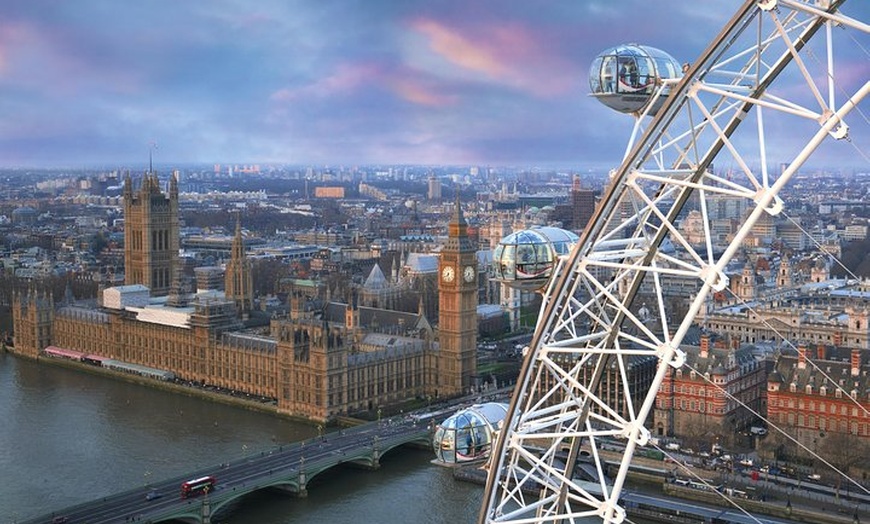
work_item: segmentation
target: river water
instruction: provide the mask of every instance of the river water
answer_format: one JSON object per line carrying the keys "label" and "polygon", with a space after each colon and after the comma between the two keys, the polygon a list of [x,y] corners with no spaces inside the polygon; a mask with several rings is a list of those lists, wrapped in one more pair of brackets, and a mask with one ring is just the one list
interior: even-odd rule
{"label": "river water", "polygon": [[[51,365],[37,363],[0,353],[0,524],[12,523],[114,493],[213,465],[280,444],[293,443],[316,435],[316,428],[258,412]],[[310,482],[307,499],[265,491],[248,497],[228,513],[217,515],[217,521],[228,524],[357,523],[463,524],[476,521],[483,487],[453,480],[450,470],[429,464],[434,454],[424,450],[405,449],[386,454],[378,471],[336,469],[317,476]]]}

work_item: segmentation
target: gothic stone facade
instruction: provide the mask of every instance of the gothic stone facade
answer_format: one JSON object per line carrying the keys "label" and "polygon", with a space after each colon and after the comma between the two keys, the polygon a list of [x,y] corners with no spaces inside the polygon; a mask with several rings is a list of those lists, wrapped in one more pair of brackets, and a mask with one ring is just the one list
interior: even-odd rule
{"label": "gothic stone facade", "polygon": [[132,311],[64,305],[56,309],[49,297],[22,294],[15,299],[14,314],[16,323],[15,352],[35,358],[50,345],[134,364],[172,371],[179,379],[277,399],[279,412],[320,421],[381,406],[394,405],[410,398],[440,395],[452,390],[446,383],[439,386],[439,351],[431,335],[383,335],[391,344],[377,340],[366,344],[367,337],[378,336],[307,312],[296,318],[272,318],[269,336],[258,336],[226,329],[226,312],[236,309],[231,300],[196,303],[194,312],[185,326],[142,321]]}
{"label": "gothic stone facade", "polygon": [[[315,311],[295,306],[286,318],[272,318],[268,337],[240,331],[239,312],[244,310],[249,293],[241,286],[228,295],[214,293],[196,294],[182,307],[129,307],[122,305],[87,307],[66,304],[56,308],[50,297],[28,294],[15,296],[13,311],[16,353],[36,358],[50,345],[174,373],[179,379],[276,399],[279,411],[320,421],[424,396],[456,396],[474,386],[476,363],[477,302],[476,257],[458,201],[439,267],[441,312],[438,341],[424,316],[378,309],[380,332],[372,329],[374,315],[361,322],[361,308],[354,304],[341,304],[341,314],[333,314],[337,304],[330,303]],[[176,233],[147,232],[145,227],[131,243],[142,246],[149,237],[158,248],[174,245]],[[163,206],[166,199],[158,192],[156,178],[149,178],[141,197],[151,196]],[[248,271],[240,246],[234,250],[234,274],[245,276]],[[132,264],[133,273],[152,274],[145,262],[143,267]],[[235,245],[241,246],[238,225]],[[174,197],[177,190],[173,181],[170,194]]]}

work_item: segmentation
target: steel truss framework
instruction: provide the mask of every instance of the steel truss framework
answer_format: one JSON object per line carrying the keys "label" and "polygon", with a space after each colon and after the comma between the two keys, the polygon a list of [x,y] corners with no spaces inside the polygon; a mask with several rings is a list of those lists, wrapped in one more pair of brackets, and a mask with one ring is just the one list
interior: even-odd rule
{"label": "steel truss framework", "polygon": [[[524,363],[501,434],[492,453],[479,523],[622,522],[626,514],[618,502],[632,457],[651,438],[647,426],[658,390],[670,367],[681,367],[686,356],[680,346],[695,316],[712,292],[727,287],[726,267],[763,213],[775,215],[784,208],[779,191],[825,139],[849,140],[845,117],[870,90],[867,77],[850,93],[838,82],[830,50],[832,33],[845,30],[864,39],[870,32],[868,25],[840,13],[842,1],[752,0],[746,1],[695,63],[691,65],[682,80],[662,84],[655,96],[668,96],[654,117],[640,116],[622,165],[612,173],[612,179],[593,218],[573,252],[560,260],[547,287],[534,338],[526,351]],[[745,200],[748,212],[724,252],[713,248],[708,200],[719,195]],[[600,480],[605,478],[601,448],[605,439],[620,439],[626,446],[613,481],[579,482],[572,467],[582,448],[589,451]],[[675,316],[662,297],[663,277],[694,279],[700,287],[684,315]],[[768,174],[766,145],[775,143],[776,130],[787,133],[787,143],[806,144],[777,178]],[[635,355],[654,356],[658,362],[650,390],[636,393],[628,389],[628,360]],[[705,241],[690,243],[677,225],[690,207],[702,215]],[[601,380],[607,369],[615,366],[622,380],[618,403],[605,398]],[[642,315],[635,301],[643,280],[654,288],[654,301]],[[790,74],[800,82],[779,93],[773,88],[776,78]],[[714,158],[717,166],[732,165],[735,173],[726,176],[712,172]],[[767,126],[763,115],[791,123]],[[807,45],[821,42],[822,53]]]}

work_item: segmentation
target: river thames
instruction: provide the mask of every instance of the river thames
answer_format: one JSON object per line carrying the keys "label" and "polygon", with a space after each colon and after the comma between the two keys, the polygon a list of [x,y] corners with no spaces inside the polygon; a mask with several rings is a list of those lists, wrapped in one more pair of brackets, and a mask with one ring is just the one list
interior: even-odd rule
{"label": "river thames", "polygon": [[[263,413],[56,366],[26,360],[0,353],[0,472],[0,524],[12,523],[138,486],[146,493],[148,484],[241,457],[246,454],[316,436],[316,428]],[[386,454],[378,471],[338,468],[313,478],[306,499],[268,491],[250,496],[229,512],[218,514],[215,521],[228,524],[349,523],[411,522],[464,524],[476,521],[483,487],[454,480],[449,470],[430,464],[433,454],[425,450],[403,449]]]}

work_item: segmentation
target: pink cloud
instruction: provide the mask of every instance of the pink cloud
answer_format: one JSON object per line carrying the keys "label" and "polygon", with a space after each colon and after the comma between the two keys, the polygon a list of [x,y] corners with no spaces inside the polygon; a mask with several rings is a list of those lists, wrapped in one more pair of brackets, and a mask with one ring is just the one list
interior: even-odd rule
{"label": "pink cloud", "polygon": [[469,28],[451,27],[433,19],[418,19],[411,22],[411,28],[428,39],[430,50],[449,62],[463,69],[484,75],[488,80],[532,93],[537,96],[550,96],[560,94],[574,88],[575,80],[570,74],[577,66],[562,59],[546,44],[546,39],[536,34],[524,26],[516,23],[480,25]]}
{"label": "pink cloud", "polygon": [[337,94],[350,92],[362,85],[370,83],[379,75],[380,66],[370,64],[350,64],[346,63],[339,65],[333,73],[309,84],[295,88],[283,88],[276,91],[269,97],[275,102],[285,102],[308,97],[324,97],[333,96]]}
{"label": "pink cloud", "polygon": [[367,88],[383,89],[394,94],[405,101],[424,106],[444,106],[452,104],[456,101],[456,97],[439,93],[437,89],[421,78],[421,72],[403,68],[397,69],[374,63],[345,63],[339,65],[333,73],[309,84],[294,88],[282,88],[272,93],[270,99],[275,102],[284,103],[299,100],[315,98],[319,99],[352,94],[360,89]]}
{"label": "pink cloud", "polygon": [[508,68],[488,47],[472,41],[455,30],[445,26],[433,20],[421,20],[412,23],[413,28],[429,38],[431,49],[449,61],[464,68],[484,73],[494,78],[501,78],[508,74]]}
{"label": "pink cloud", "polygon": [[433,90],[414,79],[405,77],[406,78],[397,78],[391,85],[393,91],[405,100],[419,105],[441,107],[452,105],[457,101],[455,96],[442,94]]}
{"label": "pink cloud", "polygon": [[8,68],[13,61],[16,54],[21,52],[31,46],[36,42],[35,36],[28,26],[22,24],[6,22],[7,23],[0,23],[0,72]]}
{"label": "pink cloud", "polygon": [[94,88],[112,90],[116,92],[136,92],[141,89],[142,73],[133,68],[128,68],[105,62],[100,54],[89,54],[77,45],[74,35],[60,28],[29,23],[13,23],[0,24],[0,69],[4,74],[0,82],[12,83],[40,92],[62,96]]}

